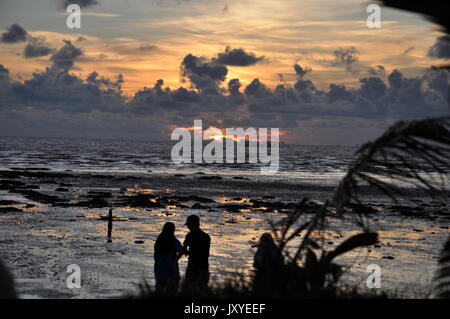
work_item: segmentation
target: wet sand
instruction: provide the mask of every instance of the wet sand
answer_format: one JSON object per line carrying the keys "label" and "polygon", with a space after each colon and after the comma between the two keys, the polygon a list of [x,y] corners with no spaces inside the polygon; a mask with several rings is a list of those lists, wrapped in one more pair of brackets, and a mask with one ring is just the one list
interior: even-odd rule
{"label": "wet sand", "polygon": [[[237,272],[249,274],[255,249],[252,247],[262,233],[269,230],[267,221],[282,218],[305,196],[312,200],[311,209],[332,196],[333,186],[307,183],[297,180],[273,180],[231,175],[210,175],[199,172],[190,174],[126,173],[77,173],[69,171],[59,172],[29,169],[0,170],[0,228],[1,258],[8,264],[16,279],[19,293],[26,298],[106,298],[123,296],[128,293],[136,293],[138,283],[144,280],[153,283],[153,244],[164,223],[171,220],[177,227],[176,234],[182,242],[187,231],[183,224],[189,214],[198,214],[202,219],[202,228],[212,236],[210,264],[212,280],[221,280]],[[450,222],[446,204],[429,198],[418,191],[409,190],[410,197],[406,203],[394,204],[382,196],[363,189],[366,217],[372,229],[380,233],[380,244],[336,259],[343,265],[352,265],[351,269],[343,278],[344,282],[365,286],[367,264],[381,265],[383,290],[397,292],[409,297],[426,297],[429,291],[439,252],[448,234]],[[331,248],[359,230],[352,220],[333,220],[327,233],[327,245]],[[66,269],[71,263],[81,266],[82,278],[81,289],[68,289],[66,283]],[[112,206],[115,215],[112,243],[106,243],[107,222],[101,219]],[[187,261],[184,256],[180,261],[180,269],[183,275]]]}

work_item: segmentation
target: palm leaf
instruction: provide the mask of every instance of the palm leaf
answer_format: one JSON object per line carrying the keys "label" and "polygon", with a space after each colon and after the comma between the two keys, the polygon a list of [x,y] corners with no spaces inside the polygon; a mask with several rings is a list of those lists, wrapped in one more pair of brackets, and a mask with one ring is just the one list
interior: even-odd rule
{"label": "palm leaf", "polygon": [[445,189],[447,178],[447,173],[450,169],[450,117],[443,117],[414,121],[400,121],[387,130],[381,137],[372,142],[363,145],[357,152],[357,158],[352,164],[335,192],[333,201],[338,212],[342,212],[343,207],[352,200],[359,201],[358,187],[363,183],[379,190],[394,200],[400,195],[404,195],[398,183],[393,183],[392,180],[410,183],[427,191],[432,195],[440,195],[439,191]]}
{"label": "palm leaf", "polygon": [[[425,16],[426,19],[436,24],[440,25],[442,31],[446,33],[446,34],[450,34],[450,1],[434,0],[423,1],[403,0],[379,0],[383,5],[397,9],[404,10],[417,13]],[[437,67],[439,69],[450,69],[450,64],[448,64]]]}
{"label": "palm leaf", "polygon": [[417,1],[393,0],[382,0],[380,1],[383,5],[394,8],[413,12],[421,14],[425,16],[425,18],[441,26],[444,32],[450,34],[450,2],[447,1],[437,0]]}
{"label": "palm leaf", "polygon": [[437,273],[434,279],[435,287],[435,291],[436,297],[443,299],[450,299],[450,235],[441,252],[439,261],[439,265]]}
{"label": "palm leaf", "polygon": [[326,254],[326,258],[327,262],[331,262],[331,260],[340,255],[347,253],[347,252],[360,247],[368,246],[376,244],[378,241],[378,233],[372,232],[365,232],[353,236],[349,238],[342,243],[334,250]]}

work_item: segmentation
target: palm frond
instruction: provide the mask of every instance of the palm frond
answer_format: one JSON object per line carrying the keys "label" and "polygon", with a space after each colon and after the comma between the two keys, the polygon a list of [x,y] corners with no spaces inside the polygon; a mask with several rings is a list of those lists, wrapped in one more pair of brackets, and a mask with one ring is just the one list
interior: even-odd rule
{"label": "palm frond", "polygon": [[[417,13],[423,15],[428,20],[440,26],[442,31],[449,35],[450,35],[450,1],[434,0],[423,1],[415,0],[378,0],[382,5],[393,8]],[[437,67],[432,67],[435,69],[450,69],[450,64],[445,64]]]}
{"label": "palm frond", "polygon": [[435,293],[436,297],[443,299],[450,299],[450,235],[441,252],[439,261],[439,265],[437,273],[434,279],[435,287]]}
{"label": "palm frond", "polygon": [[436,24],[440,25],[444,32],[450,35],[450,2],[439,0],[417,1],[408,0],[410,1],[400,0],[380,0],[381,3],[386,6],[402,10],[410,11],[424,15],[427,19]]}
{"label": "palm frond", "polygon": [[325,255],[327,262],[331,262],[334,258],[338,256],[360,247],[364,247],[376,244],[378,241],[378,233],[374,232],[364,232],[355,235],[349,238],[342,243],[335,249],[331,251]]}
{"label": "palm frond", "polygon": [[429,192],[432,196],[439,195],[441,190],[445,189],[447,180],[447,174],[450,170],[450,117],[443,117],[414,121],[401,121],[395,124],[390,128],[379,138],[362,146],[357,152],[357,157],[340,183],[334,195],[333,202],[338,212],[342,212],[343,207],[353,200],[359,203],[358,187],[363,183],[377,189],[394,200],[403,193],[398,181],[409,183]]}

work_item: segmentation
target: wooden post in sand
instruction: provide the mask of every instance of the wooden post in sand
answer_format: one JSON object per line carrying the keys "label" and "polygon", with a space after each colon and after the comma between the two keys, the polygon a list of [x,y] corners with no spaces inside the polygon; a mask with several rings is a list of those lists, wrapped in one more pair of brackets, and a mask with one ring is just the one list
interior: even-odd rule
{"label": "wooden post in sand", "polygon": [[112,242],[111,235],[112,237],[112,228],[113,214],[112,209],[109,210],[108,221],[108,241],[109,243]]}

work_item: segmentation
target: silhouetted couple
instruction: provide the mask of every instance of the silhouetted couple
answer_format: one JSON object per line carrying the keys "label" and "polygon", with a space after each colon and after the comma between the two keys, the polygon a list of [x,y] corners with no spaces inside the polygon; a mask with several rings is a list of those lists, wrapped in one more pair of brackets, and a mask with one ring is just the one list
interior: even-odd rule
{"label": "silhouetted couple", "polygon": [[188,255],[188,263],[183,284],[183,290],[195,290],[199,289],[203,290],[207,289],[209,280],[209,262],[208,262],[210,246],[210,236],[200,229],[200,220],[198,216],[194,215],[189,215],[185,224],[190,231],[186,236],[183,246],[175,236],[175,225],[169,221],[165,224],[161,233],[157,238],[154,249],[154,256],[155,262],[154,267],[157,291],[164,293],[176,292],[180,279],[180,275],[178,261],[183,255]]}

